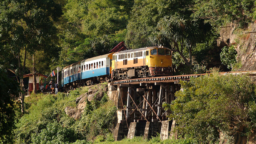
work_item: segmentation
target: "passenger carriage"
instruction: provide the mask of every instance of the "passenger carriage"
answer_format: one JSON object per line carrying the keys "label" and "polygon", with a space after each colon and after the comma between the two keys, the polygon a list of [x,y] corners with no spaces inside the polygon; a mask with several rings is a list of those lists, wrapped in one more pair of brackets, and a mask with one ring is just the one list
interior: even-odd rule
{"label": "passenger carriage", "polygon": [[90,85],[97,81],[98,82],[102,81],[106,81],[110,78],[111,72],[111,67],[112,53],[108,54],[107,54],[91,58],[81,61],[81,77],[82,81],[88,85]]}

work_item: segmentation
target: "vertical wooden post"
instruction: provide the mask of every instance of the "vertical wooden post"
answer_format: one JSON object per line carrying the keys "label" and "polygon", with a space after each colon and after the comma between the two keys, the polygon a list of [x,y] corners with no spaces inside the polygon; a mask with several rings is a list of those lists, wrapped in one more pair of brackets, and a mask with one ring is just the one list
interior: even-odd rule
{"label": "vertical wooden post", "polygon": [[129,116],[129,108],[131,107],[130,104],[130,98],[129,94],[131,94],[131,88],[129,85],[127,93],[127,102],[126,115],[127,120]]}
{"label": "vertical wooden post", "polygon": [[[152,103],[153,105],[152,106],[155,112],[157,110],[156,106],[154,104],[156,100],[157,96],[157,94],[156,89],[153,89],[153,98]],[[154,112],[153,115],[155,115]]]}
{"label": "vertical wooden post", "polygon": [[159,118],[161,116],[162,102],[163,87],[163,86],[161,83],[158,97],[159,99],[158,101],[157,114]]}
{"label": "vertical wooden post", "polygon": [[[147,117],[146,104],[145,98],[144,100],[142,97],[141,97],[143,101],[142,109],[143,113],[145,116],[146,117]],[[145,91],[144,94],[144,96],[147,96],[148,91]]]}
{"label": "vertical wooden post", "polygon": [[152,90],[149,90],[147,93],[147,99],[149,103],[150,104],[146,103],[146,107],[147,111],[146,110],[146,115],[148,118],[149,119],[151,115],[152,117],[152,111],[150,114],[149,111],[150,109],[149,104],[152,105]]}

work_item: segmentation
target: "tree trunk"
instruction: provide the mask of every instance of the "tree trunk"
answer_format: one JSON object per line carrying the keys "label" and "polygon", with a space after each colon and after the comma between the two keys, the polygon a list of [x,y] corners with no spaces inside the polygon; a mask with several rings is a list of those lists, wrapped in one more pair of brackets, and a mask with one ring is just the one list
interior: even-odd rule
{"label": "tree trunk", "polygon": [[21,91],[19,93],[19,97],[21,101],[21,107],[20,105],[21,111],[21,113],[24,114],[24,101],[23,86],[23,76],[21,70],[20,54],[20,50],[18,53],[18,71],[19,83]]}
{"label": "tree trunk", "polygon": [[[20,79],[21,88],[22,92],[21,93],[21,113],[24,114],[24,94],[25,90],[24,85],[23,76],[25,71],[25,67],[26,55],[26,48],[25,46],[25,51],[24,60],[23,67]],[[21,67],[20,65],[19,67]]]}
{"label": "tree trunk", "polygon": [[33,54],[33,92],[36,93],[36,77],[35,64],[35,54]]}

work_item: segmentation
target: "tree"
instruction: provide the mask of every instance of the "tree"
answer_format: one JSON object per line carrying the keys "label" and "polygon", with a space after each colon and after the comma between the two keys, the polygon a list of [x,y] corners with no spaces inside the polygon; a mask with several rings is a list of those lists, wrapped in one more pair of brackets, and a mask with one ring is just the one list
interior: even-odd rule
{"label": "tree", "polygon": [[197,18],[201,18],[206,20],[210,22],[213,25],[217,26],[221,26],[225,23],[231,22],[235,22],[240,24],[240,26],[243,26],[244,24],[252,22],[253,18],[255,18],[255,4],[256,4],[254,0],[231,0],[227,1],[217,0],[212,1],[206,0],[195,0],[195,4],[191,9],[194,13],[193,12],[193,17]]}
{"label": "tree", "polygon": [[129,47],[136,48],[152,45],[163,45],[168,47],[172,50],[178,53],[186,65],[190,66],[192,61],[193,48],[195,48],[197,43],[203,43],[208,41],[210,37],[214,35],[211,25],[207,23],[205,23],[203,19],[195,19],[191,18],[191,14],[194,12],[190,10],[190,7],[194,5],[194,1],[190,0],[161,0],[157,1],[151,0],[147,0],[143,1],[135,1],[132,11],[131,19],[129,21],[127,28],[126,42]]}
{"label": "tree", "polygon": [[126,31],[126,26],[128,22],[130,14],[130,10],[133,5],[133,0],[94,0],[96,1],[88,0],[70,0],[66,2],[64,14],[62,18],[63,24],[59,27],[62,32],[59,36],[60,36],[62,42],[61,44],[63,48],[61,54],[61,65],[73,63],[83,59],[106,53],[117,44],[125,39]]}
{"label": "tree", "polygon": [[0,142],[3,143],[12,143],[13,139],[12,138],[13,135],[12,135],[15,122],[14,100],[18,95],[19,89],[17,81],[16,81],[12,79],[7,76],[7,71],[0,68],[0,74],[1,72],[0,79],[0,91],[1,95],[0,100]]}
{"label": "tree", "polygon": [[221,53],[220,52],[220,57],[222,64],[227,65],[227,68],[230,69],[234,66],[232,65],[236,63],[236,56],[237,52],[234,47],[235,46],[231,46],[229,47],[225,46],[224,48],[223,46]]}
{"label": "tree", "polygon": [[251,79],[245,75],[241,76],[228,75],[222,76],[217,73],[214,73],[210,75],[197,78],[193,78],[187,82],[183,81],[180,83],[182,90],[175,93],[176,99],[169,105],[165,103],[164,106],[166,110],[171,109],[172,113],[169,117],[176,120],[177,124],[177,129],[180,134],[194,139],[198,140],[199,143],[203,143],[216,142],[219,137],[219,133],[221,132],[230,136],[234,138],[238,135],[244,135],[248,136],[255,128],[256,115],[256,105],[255,101],[256,97],[255,85]]}
{"label": "tree", "polygon": [[[53,1],[45,0],[36,1],[32,0],[15,0],[11,1],[7,0],[3,0],[1,4],[0,11],[1,9],[0,18],[0,22],[1,32],[0,39],[1,45],[5,47],[7,51],[11,52],[17,60],[18,66],[18,73],[20,80],[20,87],[22,87],[23,81],[23,70],[21,65],[20,54],[22,49],[33,55],[36,51],[43,50],[51,57],[57,57],[60,49],[57,44],[58,44],[57,30],[53,22],[58,20],[62,13],[61,7]],[[24,105],[24,96],[21,92],[22,102]],[[24,106],[22,105],[22,110],[24,113]],[[32,72],[35,74],[35,71]],[[34,84],[35,86],[35,79]]]}

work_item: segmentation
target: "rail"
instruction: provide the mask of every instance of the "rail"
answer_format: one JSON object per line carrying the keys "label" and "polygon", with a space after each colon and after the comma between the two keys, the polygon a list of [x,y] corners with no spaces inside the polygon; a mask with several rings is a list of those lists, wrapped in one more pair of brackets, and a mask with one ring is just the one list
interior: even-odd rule
{"label": "rail", "polygon": [[[150,83],[168,83],[172,82],[177,83],[181,80],[190,80],[191,77],[195,77],[194,78],[202,76],[212,74],[210,73],[204,73],[202,74],[192,74],[182,75],[168,76],[150,77],[143,78],[129,79],[115,81],[111,82],[113,84],[111,85],[128,84],[133,84]],[[219,72],[220,75],[233,75],[248,74],[250,76],[256,76],[256,71],[233,71],[229,72]]]}

